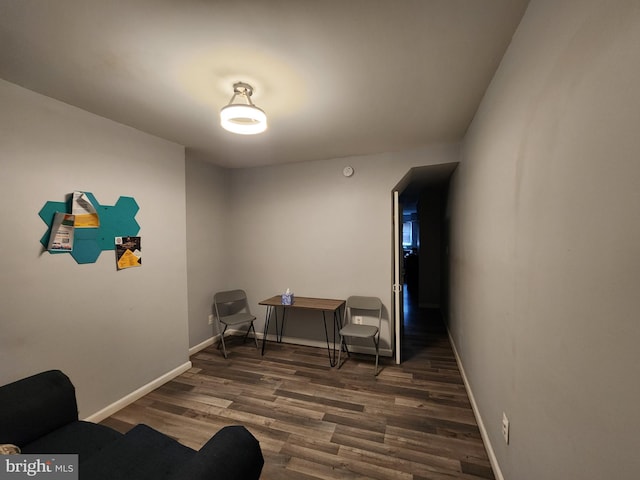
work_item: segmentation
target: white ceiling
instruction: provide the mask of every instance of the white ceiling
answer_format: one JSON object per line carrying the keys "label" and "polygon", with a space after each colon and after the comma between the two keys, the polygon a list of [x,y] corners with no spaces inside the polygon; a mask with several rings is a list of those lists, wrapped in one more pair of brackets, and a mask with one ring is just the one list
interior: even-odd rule
{"label": "white ceiling", "polygon": [[[184,145],[201,157],[222,166],[242,167],[414,149],[435,143],[459,141],[463,136],[523,14],[527,0],[51,0],[0,0],[0,78],[114,120]],[[219,127],[218,111],[231,99],[233,82],[246,81],[256,89],[252,100],[269,115],[269,130],[259,136],[237,136]]]}

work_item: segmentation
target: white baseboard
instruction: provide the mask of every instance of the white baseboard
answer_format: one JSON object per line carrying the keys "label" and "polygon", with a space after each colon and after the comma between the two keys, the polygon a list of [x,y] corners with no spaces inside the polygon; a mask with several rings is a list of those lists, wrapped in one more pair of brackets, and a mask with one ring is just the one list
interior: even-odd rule
{"label": "white baseboard", "polygon": [[449,329],[447,328],[449,338],[465,387],[468,396],[472,407],[473,412],[481,434],[496,480],[504,480],[499,464],[480,413],[461,361]]}
{"label": "white baseboard", "polygon": [[211,337],[197,345],[194,346],[189,349],[189,357],[208,347],[218,342],[219,340],[219,335],[216,335]]}
{"label": "white baseboard", "polygon": [[159,387],[190,369],[193,364],[189,361],[157,378],[101,410],[83,419],[89,422],[98,423],[112,415],[118,411]]}
{"label": "white baseboard", "polygon": [[[282,337],[282,343],[315,347],[325,349],[327,348],[326,340],[314,340],[292,337]],[[349,352],[368,354],[375,356],[375,349],[372,345],[371,347],[356,345],[352,345],[348,344]],[[391,349],[387,348],[379,348],[379,356],[391,357],[393,353]],[[276,339],[275,335],[268,334],[267,340],[275,343]],[[267,345],[266,350],[268,351],[269,346]],[[334,345],[330,342],[331,347]],[[338,346],[336,343],[336,349]]]}
{"label": "white baseboard", "polygon": [[[313,340],[298,338],[291,338],[283,337],[282,341],[283,343],[307,346],[326,349],[326,341]],[[190,356],[195,354],[211,345],[218,344],[220,335],[216,335],[189,349]],[[375,356],[375,347],[353,346],[349,345],[350,352],[369,354]],[[379,352],[380,356],[391,357],[393,354],[392,350],[388,348],[380,348]],[[243,335],[246,333],[241,330],[233,330],[229,329],[226,334],[233,335]],[[267,342],[276,342],[276,338],[275,334],[267,334]],[[262,333],[257,333],[257,338],[260,342],[264,336]],[[253,338],[253,335],[249,335],[249,338]],[[269,347],[267,344],[266,350],[267,352]]]}

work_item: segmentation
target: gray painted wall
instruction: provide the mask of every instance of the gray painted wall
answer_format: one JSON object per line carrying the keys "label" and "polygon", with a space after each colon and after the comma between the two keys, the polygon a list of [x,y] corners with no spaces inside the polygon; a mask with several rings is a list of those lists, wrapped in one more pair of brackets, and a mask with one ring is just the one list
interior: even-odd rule
{"label": "gray painted wall", "polygon": [[230,170],[218,167],[198,158],[196,154],[187,149],[186,159],[186,198],[187,250],[189,314],[189,346],[194,347],[209,339],[215,332],[208,323],[208,318],[212,311],[213,293],[235,287],[230,284],[229,271],[232,267],[233,239],[229,226],[231,215],[231,207],[229,182]]}
{"label": "gray painted wall", "polygon": [[[640,463],[638,433],[640,429],[640,365],[638,351],[640,336],[638,281],[640,277],[640,89],[640,4],[636,1],[570,0],[532,0],[465,140],[462,159],[453,183],[451,271],[452,275],[450,329],[490,441],[505,479],[637,479]],[[499,427],[503,410],[511,420],[511,441],[506,446]]]}
{"label": "gray painted wall", "polygon": [[[0,385],[48,368],[59,368],[66,372],[76,386],[81,418],[89,416],[172,370],[188,362],[186,270],[184,149],[180,146],[121,125],[0,80],[0,211],[4,249],[0,259]],[[114,251],[103,252],[96,263],[79,265],[69,255],[42,253],[39,241],[47,229],[37,213],[47,201],[64,201],[65,195],[75,190],[91,191],[102,204],[113,205],[120,196],[133,196],[141,207],[136,219],[141,226],[143,267],[117,272]]]}
{"label": "gray painted wall", "polygon": [[438,308],[442,306],[443,296],[443,275],[444,225],[444,213],[446,199],[445,192],[447,187],[444,185],[425,188],[420,195],[418,210],[420,225],[419,274],[419,306],[425,308]]}

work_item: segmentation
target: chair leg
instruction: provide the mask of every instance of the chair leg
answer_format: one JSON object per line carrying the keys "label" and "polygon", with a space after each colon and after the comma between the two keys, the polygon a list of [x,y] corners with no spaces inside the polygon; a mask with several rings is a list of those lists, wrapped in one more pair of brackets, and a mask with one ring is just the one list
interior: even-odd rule
{"label": "chair leg", "polygon": [[376,351],[376,358],[375,365],[374,376],[377,376],[379,372],[378,371],[379,348],[379,337],[377,342],[376,337],[373,338],[374,342]]}
{"label": "chair leg", "polygon": [[347,357],[350,358],[350,354],[346,340],[345,340],[344,344],[340,346],[343,347],[344,347],[344,351],[347,353]]}
{"label": "chair leg", "polygon": [[223,355],[225,359],[227,358],[227,354],[224,339],[224,333],[226,332],[227,326],[226,324],[221,334],[220,335],[221,342],[223,351]]}
{"label": "chair leg", "polygon": [[341,366],[341,364],[340,362],[342,349],[343,345],[344,338],[341,334],[340,337],[340,342],[338,359],[337,364],[336,363],[338,370]]}
{"label": "chair leg", "polygon": [[257,336],[253,322],[251,322],[250,327],[253,331],[253,335],[255,344],[257,349],[259,349],[258,341],[257,340]]}
{"label": "chair leg", "polygon": [[243,343],[246,343],[246,340],[248,336],[252,326],[252,324],[251,322],[247,328],[247,329],[243,338]]}

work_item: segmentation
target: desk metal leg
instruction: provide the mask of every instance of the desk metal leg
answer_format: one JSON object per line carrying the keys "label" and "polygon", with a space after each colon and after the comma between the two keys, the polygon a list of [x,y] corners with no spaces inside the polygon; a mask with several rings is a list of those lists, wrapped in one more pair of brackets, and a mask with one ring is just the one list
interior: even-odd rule
{"label": "desk metal leg", "polygon": [[[337,363],[336,336],[339,336],[339,331],[342,327],[341,324],[340,313],[339,309],[333,311],[333,344],[331,349],[331,347],[328,335],[328,331],[326,317],[326,311],[323,311],[323,321],[328,354],[330,365],[333,368]],[[338,348],[342,348],[341,344]]]}
{"label": "desk metal leg", "polygon": [[[333,310],[333,346],[329,339],[327,320],[326,315],[328,310],[322,310],[324,330],[330,366],[333,367],[337,364],[338,356],[337,348],[342,350],[342,343],[336,348],[336,337],[339,337],[339,332],[342,327],[342,321],[341,308]],[[278,311],[276,306],[268,305],[265,319],[263,339],[262,350],[262,355],[264,355],[271,316],[275,316],[276,327],[276,342],[281,344],[283,337],[286,318],[286,308],[282,307],[282,321],[280,325],[278,323]],[[345,343],[345,348],[348,354],[348,350]]]}
{"label": "desk metal leg", "polygon": [[[323,315],[323,321],[326,341],[328,354],[330,365],[332,368],[335,364],[335,335],[334,338],[334,356],[332,357],[330,345],[329,341],[327,325],[326,320],[326,313],[323,309],[322,313]],[[334,326],[334,334],[335,332],[335,324]]]}
{"label": "desk metal leg", "polygon": [[264,355],[266,341],[267,341],[268,328],[272,314],[275,318],[276,342],[281,344],[283,335],[286,309],[283,308],[282,322],[279,328],[278,323],[278,311],[276,306],[269,305],[267,308],[263,337],[262,351],[262,355]]}
{"label": "desk metal leg", "polygon": [[[270,319],[272,306],[267,306],[263,336],[262,346],[262,350],[261,354],[264,355],[265,349],[265,345],[267,340],[267,336]],[[276,320],[276,330],[277,328],[277,318]]]}
{"label": "desk metal leg", "polygon": [[[282,317],[282,321],[279,336],[277,332],[276,331],[277,336],[277,342],[281,344],[285,325],[286,308],[283,307],[282,310],[283,314]],[[277,309],[276,311],[276,329],[277,331]]]}

